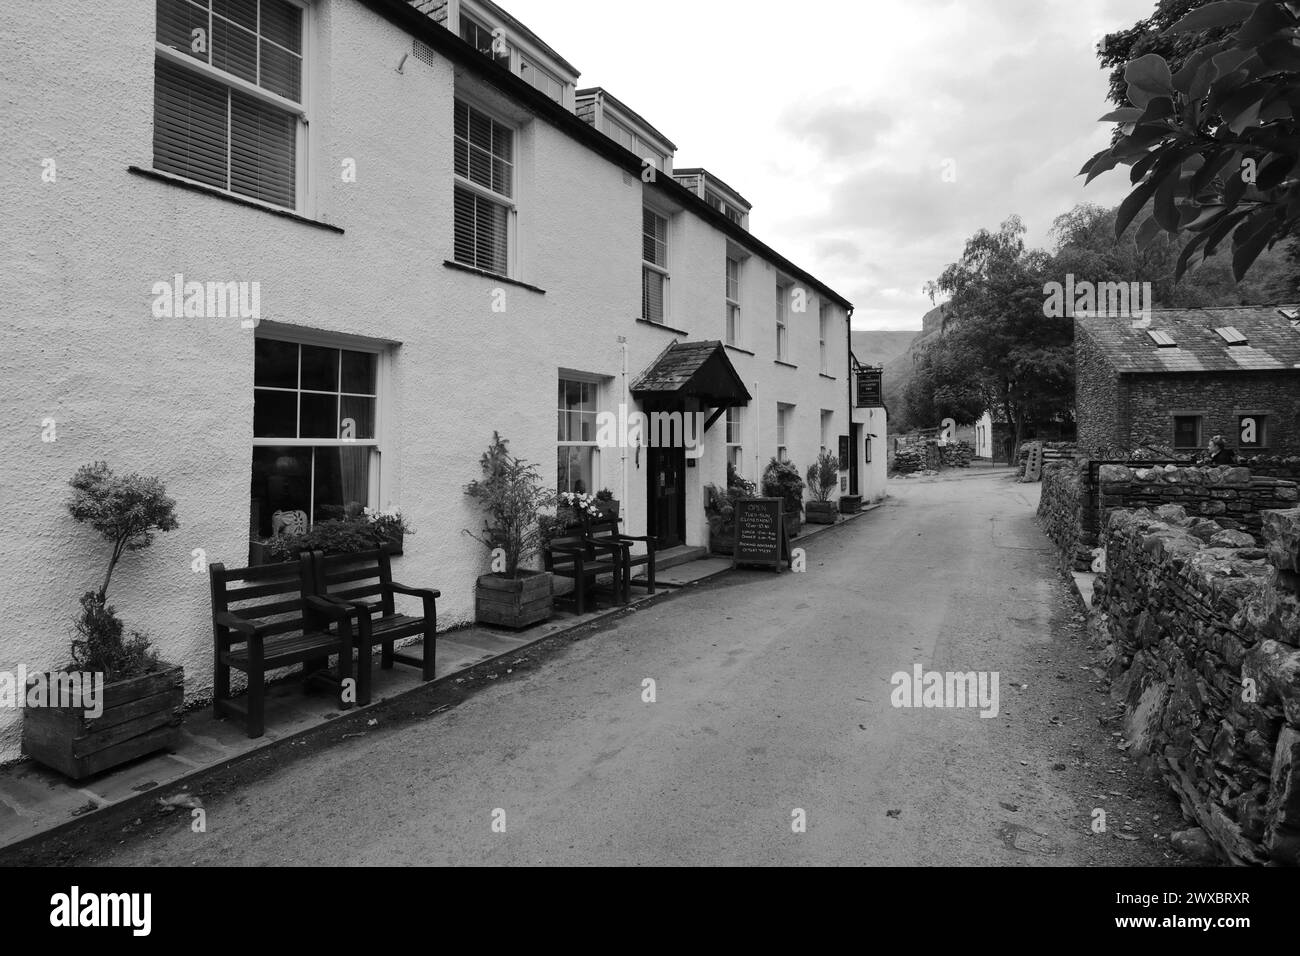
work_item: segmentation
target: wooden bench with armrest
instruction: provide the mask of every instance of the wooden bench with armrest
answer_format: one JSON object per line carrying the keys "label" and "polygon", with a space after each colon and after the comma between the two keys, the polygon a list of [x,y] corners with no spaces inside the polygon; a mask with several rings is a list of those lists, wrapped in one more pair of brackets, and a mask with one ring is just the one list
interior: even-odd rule
{"label": "wooden bench with armrest", "polygon": [[[214,713],[218,718],[231,717],[242,722],[249,737],[261,737],[265,731],[265,673],[302,663],[307,683],[324,683],[339,693],[340,710],[354,706],[344,689],[352,674],[352,652],[358,638],[363,640],[368,623],[363,621],[355,631],[346,609],[315,595],[312,557],[304,552],[297,561],[231,570],[216,562],[209,567],[214,645]],[[242,701],[231,693],[231,670],[246,673],[248,686]],[[330,677],[328,670],[329,657],[339,655],[338,677]]]}

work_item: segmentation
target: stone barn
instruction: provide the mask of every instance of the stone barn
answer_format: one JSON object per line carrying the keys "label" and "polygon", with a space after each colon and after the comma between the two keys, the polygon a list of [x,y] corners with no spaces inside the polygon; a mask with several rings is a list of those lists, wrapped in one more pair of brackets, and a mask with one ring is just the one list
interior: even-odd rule
{"label": "stone barn", "polygon": [[1239,457],[1300,455],[1300,313],[1293,307],[1255,306],[1222,308],[1153,310],[1148,319],[1110,316],[1079,316],[1075,318],[1076,394],[1079,450],[1092,457],[1123,457],[1144,447],[1182,458],[1206,447],[1211,437],[1220,434]]}

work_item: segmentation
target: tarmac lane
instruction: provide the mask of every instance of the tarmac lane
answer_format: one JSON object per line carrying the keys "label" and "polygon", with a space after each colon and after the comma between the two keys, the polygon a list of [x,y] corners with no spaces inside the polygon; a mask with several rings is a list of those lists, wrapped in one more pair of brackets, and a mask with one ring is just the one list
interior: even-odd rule
{"label": "tarmac lane", "polygon": [[[1118,840],[1090,829],[1094,811],[1118,785],[1156,802],[1160,792],[1135,781],[1097,716],[1113,710],[1092,673],[1077,606],[1033,517],[1038,489],[992,473],[953,480],[898,481],[887,506],[807,543],[807,573],[741,569],[623,617],[441,714],[341,743],[209,802],[205,834],[183,825],[131,839],[96,861],[116,865],[402,864],[573,865],[1054,865],[1163,863],[1169,859],[1157,837]],[[997,710],[953,698],[951,679],[897,707],[899,673],[918,689],[930,671],[998,692]]]}

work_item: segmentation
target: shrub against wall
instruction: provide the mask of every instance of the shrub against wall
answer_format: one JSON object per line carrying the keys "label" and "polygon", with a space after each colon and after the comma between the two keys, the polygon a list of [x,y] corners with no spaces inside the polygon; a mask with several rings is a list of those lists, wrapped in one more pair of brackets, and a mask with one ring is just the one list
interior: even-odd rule
{"label": "shrub against wall", "polygon": [[1185,814],[1196,821],[1231,862],[1300,864],[1300,605],[1296,591],[1296,565],[1300,539],[1300,509],[1263,513],[1258,537],[1168,504],[1157,510],[1115,511],[1109,518],[1106,537],[1106,571],[1096,582],[1094,603],[1110,645],[1112,695],[1125,703],[1128,736],[1135,752],[1161,773],[1181,800]]}

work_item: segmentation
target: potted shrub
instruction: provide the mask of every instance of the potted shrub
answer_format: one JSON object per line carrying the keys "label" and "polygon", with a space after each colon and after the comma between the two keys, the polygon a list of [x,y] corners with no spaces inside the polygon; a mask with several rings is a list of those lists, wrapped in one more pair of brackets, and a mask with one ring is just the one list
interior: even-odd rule
{"label": "potted shrub", "polygon": [[126,637],[124,625],[106,598],[112,575],[124,553],[149,548],[156,532],[178,528],[174,503],[158,479],[135,474],[116,476],[103,461],[81,467],[70,483],[75,492],[66,505],[76,522],[88,524],[112,545],[105,577],[99,588],[82,594],[71,646],[71,663],[60,672],[36,675],[27,681],[22,746],[30,758],[79,780],[155,751],[175,748],[179,744],[183,687],[183,667],[160,662],[147,637],[134,630]]}
{"label": "potted shrub", "polygon": [[737,474],[729,463],[728,468],[728,487],[724,490],[712,484],[706,486],[705,510],[709,528],[710,551],[716,554],[731,555],[734,549],[735,531],[735,504],[737,500],[756,497],[755,485]]}
{"label": "potted shrub", "polygon": [[813,499],[805,503],[806,520],[810,523],[821,524],[834,524],[837,519],[836,512],[837,505],[829,499],[832,493],[837,490],[839,483],[839,461],[838,456],[823,452],[807,471],[807,485]]}
{"label": "potted shrub", "polygon": [[773,457],[765,468],[762,479],[763,496],[784,499],[784,519],[788,537],[793,539],[799,534],[802,524],[802,514],[803,494],[805,485],[796,466],[791,461],[781,461]]}
{"label": "potted shrub", "polygon": [[545,487],[537,467],[509,453],[507,441],[494,432],[492,442],[480,460],[482,477],[466,486],[465,493],[476,501],[485,512],[484,527],[480,533],[464,532],[485,546],[494,558],[492,572],[476,579],[476,618],[478,622],[521,628],[548,620],[553,610],[552,576],[549,572],[525,569],[523,565],[536,555],[542,543],[541,510],[555,506],[554,494]]}

